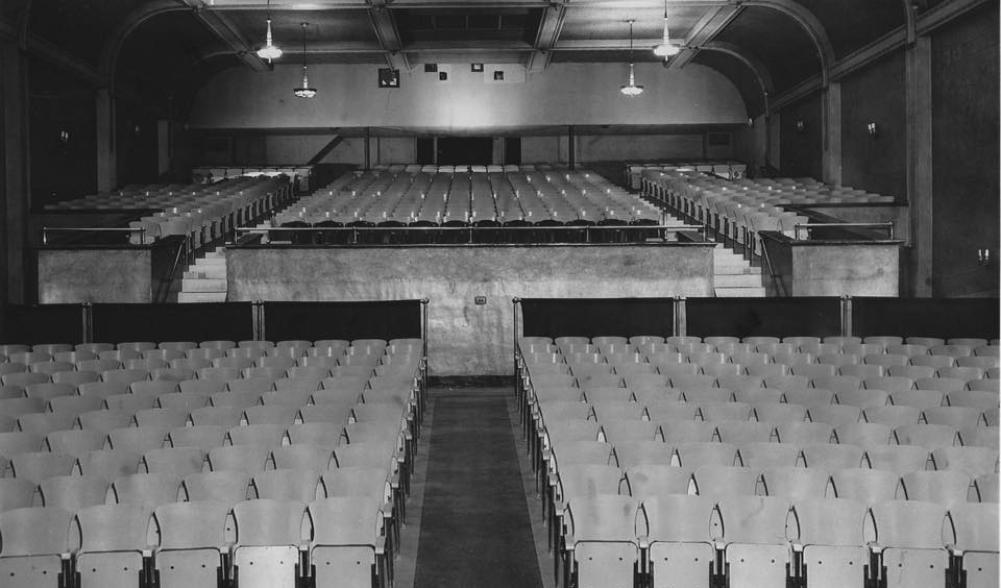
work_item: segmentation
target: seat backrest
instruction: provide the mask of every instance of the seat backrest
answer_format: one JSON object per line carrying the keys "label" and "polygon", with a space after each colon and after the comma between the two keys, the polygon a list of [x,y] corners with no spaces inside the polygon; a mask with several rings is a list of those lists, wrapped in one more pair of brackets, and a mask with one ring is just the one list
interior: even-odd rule
{"label": "seat backrest", "polygon": [[154,519],[160,532],[160,549],[180,549],[219,548],[227,543],[225,530],[227,518],[230,512],[230,506],[223,503],[207,501],[193,502],[188,501],[160,505],[154,511]]}
{"label": "seat backrest", "polygon": [[865,544],[864,524],[868,511],[867,503],[846,499],[824,499],[819,497],[796,500],[792,506],[796,524],[797,535],[789,538],[801,545],[840,546],[860,546]]}
{"label": "seat backrest", "polygon": [[115,501],[120,504],[138,504],[154,508],[160,505],[175,502],[177,498],[181,479],[171,474],[165,473],[144,473],[142,474],[133,474],[120,477],[113,482],[112,491]]}
{"label": "seat backrest", "polygon": [[80,553],[87,553],[117,551],[145,550],[148,546],[148,529],[152,514],[152,507],[139,504],[104,504],[90,506],[77,511],[76,520],[79,526],[81,542]]}
{"label": "seat backrest", "polygon": [[305,503],[313,501],[318,497],[318,492],[322,497],[322,487],[318,487],[319,477],[315,471],[307,470],[274,469],[256,473],[253,478],[252,485],[258,497],[280,500],[291,500]]}
{"label": "seat backrest", "polygon": [[69,533],[73,515],[68,511],[58,508],[37,508],[30,507],[15,509],[0,513],[0,537],[4,538],[0,556],[5,557],[51,555],[68,553],[71,545]]}
{"label": "seat backrest", "polygon": [[71,512],[75,512],[82,508],[104,504],[108,493],[109,484],[104,478],[84,476],[61,475],[50,477],[41,481],[39,488],[44,506],[61,508]]}
{"label": "seat backrest", "polygon": [[299,501],[261,498],[240,502],[234,505],[233,510],[236,523],[238,545],[245,546],[297,545],[304,539],[303,527],[306,505]]}

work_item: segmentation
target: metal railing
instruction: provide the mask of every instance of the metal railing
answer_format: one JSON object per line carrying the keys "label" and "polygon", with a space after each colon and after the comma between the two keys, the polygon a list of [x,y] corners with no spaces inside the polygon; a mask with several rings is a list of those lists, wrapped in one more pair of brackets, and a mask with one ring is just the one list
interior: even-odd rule
{"label": "metal railing", "polygon": [[42,244],[47,246],[50,233],[128,233],[130,234],[138,232],[140,237],[140,242],[144,242],[147,228],[143,227],[52,227],[42,226]]}
{"label": "metal railing", "polygon": [[[894,222],[849,222],[839,223],[835,222],[825,223],[803,223],[794,225],[794,235],[796,240],[811,240],[811,231],[815,229],[868,229],[887,230],[887,239],[894,240]],[[860,234],[858,240],[870,240],[871,238]]]}
{"label": "metal railing", "polygon": [[581,236],[584,243],[607,241],[593,241],[593,236],[597,234],[630,233],[650,234],[655,232],[660,240],[666,240],[670,234],[686,232],[697,232],[704,238],[705,227],[701,225],[583,225],[544,226],[534,225],[530,226],[428,226],[318,227],[314,226],[294,227],[241,227],[236,229],[237,235],[262,235],[269,236],[274,233],[347,235],[347,239],[342,239],[336,244],[369,244],[362,236],[368,235],[383,236],[406,234],[414,236],[439,234],[466,235],[465,243],[476,243],[476,236],[509,232],[513,234],[528,232],[551,232],[555,234],[573,234]]}

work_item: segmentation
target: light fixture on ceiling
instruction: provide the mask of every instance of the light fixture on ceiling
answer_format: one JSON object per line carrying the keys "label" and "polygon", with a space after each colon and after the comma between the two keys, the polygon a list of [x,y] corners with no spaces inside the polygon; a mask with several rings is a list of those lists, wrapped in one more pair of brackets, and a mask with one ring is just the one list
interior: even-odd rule
{"label": "light fixture on ceiling", "polygon": [[630,58],[628,83],[620,87],[620,92],[624,95],[630,97],[638,96],[643,93],[644,89],[643,85],[635,85],[635,78],[633,58],[633,26],[634,20],[629,20],[630,34]]}
{"label": "light fixture on ceiling", "polygon": [[306,28],[309,24],[305,22],[301,23],[302,29],[303,51],[303,73],[302,86],[293,89],[294,95],[300,98],[313,98],[317,93],[317,89],[309,86],[308,71],[306,60],[307,59],[306,44]]}
{"label": "light fixture on ceiling", "polygon": [[283,52],[278,46],[273,43],[272,29],[271,25],[270,0],[267,1],[267,21],[266,44],[256,52],[257,56],[262,59],[266,59],[270,62],[281,57]]}
{"label": "light fixture on ceiling", "polygon": [[653,51],[655,55],[666,58],[678,54],[681,49],[678,45],[672,43],[670,39],[668,16],[667,0],[665,0],[664,6],[663,33],[662,43],[654,47]]}

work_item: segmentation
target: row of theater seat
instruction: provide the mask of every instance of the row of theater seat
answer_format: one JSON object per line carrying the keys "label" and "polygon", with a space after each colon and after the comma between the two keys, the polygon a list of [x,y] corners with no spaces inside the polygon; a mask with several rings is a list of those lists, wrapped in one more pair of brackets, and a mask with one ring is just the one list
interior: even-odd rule
{"label": "row of theater seat", "polygon": [[655,171],[671,171],[676,170],[684,172],[694,172],[710,175],[729,180],[742,180],[746,175],[747,165],[736,161],[720,161],[716,162],[693,162],[625,164],[625,178],[628,186],[632,189],[638,191],[642,188],[642,182],[643,172],[648,170]]}
{"label": "row of theater seat", "polygon": [[372,166],[371,170],[378,171],[387,171],[391,173],[405,172],[410,173],[422,172],[427,173],[489,173],[567,170],[568,166],[564,164],[523,164],[517,165],[513,164],[497,165],[444,165],[422,164],[379,164]]}
{"label": "row of theater seat", "polygon": [[[849,378],[832,373],[791,376],[704,375],[702,367],[726,364],[727,358],[688,364],[689,355],[757,352],[756,345],[783,345],[778,339],[692,338],[598,338],[520,339],[517,353],[522,414],[551,532],[550,543],[557,547],[556,578],[568,586],[619,586],[638,577],[641,584],[762,586],[801,581],[801,562],[790,559],[789,545],[802,537],[788,533],[787,516],[800,517],[799,510],[860,513],[841,541],[859,557],[843,566],[819,571],[833,574],[820,585],[862,585],[862,579],[878,581],[881,574],[861,571],[865,564],[886,566],[887,554],[897,549],[936,550],[935,561],[957,577],[965,562],[947,558],[946,548],[958,539],[940,534],[946,517],[971,548],[985,549],[994,572],[968,574],[978,582],[997,578],[997,538],[984,537],[984,513],[990,529],[997,528],[998,396],[996,381],[982,391],[966,391],[967,379],[948,395],[962,404],[964,394],[977,396],[970,406],[938,406],[946,395],[933,390],[939,403],[911,385],[892,392],[860,388],[861,379],[834,381],[838,391],[809,387],[822,378]],[[643,346],[671,346],[676,361],[658,363],[655,370],[617,370],[644,362],[600,363],[623,352],[638,354]],[[898,337],[869,340],[790,338],[788,353],[818,352],[818,346],[880,345],[902,345]],[[882,519],[895,519],[903,513],[918,513],[934,532],[920,535],[920,546],[906,542],[917,534],[879,524]],[[683,529],[649,518],[663,503],[682,508],[704,506],[708,515],[680,523],[689,512],[672,513]],[[996,359],[996,341],[955,340],[956,356]],[[748,550],[785,551],[783,558],[749,561],[736,555]],[[682,553],[656,555],[653,545],[668,540],[662,533],[672,533]],[[923,571],[911,565],[903,572],[895,571],[895,586],[909,586]],[[872,551],[862,534],[866,525],[877,528],[882,548]],[[948,344],[939,340],[914,341],[909,352],[927,354],[929,347]],[[924,397],[928,405],[886,405],[889,399],[911,400],[908,395]],[[699,577],[686,554],[704,550]],[[670,372],[683,364],[699,369],[701,380],[694,370]],[[734,390],[718,388],[719,379],[728,379]],[[770,377],[773,383],[783,388],[761,387]],[[840,396],[857,404],[835,404]]]}
{"label": "row of theater seat", "polygon": [[48,210],[65,212],[93,210],[149,209],[157,212],[129,223],[129,227],[136,230],[129,234],[129,242],[136,244],[149,244],[165,236],[178,235],[188,238],[192,247],[196,248],[225,235],[235,228],[267,213],[288,200],[293,193],[287,176],[275,177],[244,177],[207,186],[202,184],[133,186],[114,193],[103,193],[47,205]]}
{"label": "row of theater seat", "polygon": [[599,224],[660,223],[662,215],[655,207],[617,187],[599,175],[586,171],[554,171],[473,173],[459,172],[390,172],[371,171],[344,176],[277,215],[275,222],[286,227],[293,223],[323,226],[463,226],[488,224],[494,226],[512,223]]}
{"label": "row of theater seat", "polygon": [[759,256],[762,252],[760,233],[764,231],[776,231],[795,239],[808,238],[796,228],[809,223],[809,218],[796,210],[787,210],[787,207],[820,206],[832,204],[853,204],[860,205],[893,203],[893,198],[838,187],[830,187],[807,180],[766,180],[730,182],[696,173],[676,170],[647,170],[643,172],[642,194],[676,211],[684,218],[704,224],[725,243],[733,244]]}
{"label": "row of theater seat", "polygon": [[[0,433],[0,454],[6,467],[0,480],[0,574],[6,586],[117,586],[142,585],[214,585],[217,580],[255,586],[296,586],[315,581],[348,586],[389,585],[420,423],[425,367],[420,339],[339,341],[126,343],[117,345],[6,347],[3,352],[16,358],[18,353],[141,353],[153,351],[242,351],[256,358],[371,356],[363,375],[332,377],[329,370],[288,379],[286,387],[240,387],[258,378],[187,380],[141,380],[124,383],[124,393],[97,397],[105,406],[93,411],[86,395],[53,396],[46,411],[17,410],[36,397],[0,399],[0,414],[14,423],[13,431]],[[373,376],[381,362],[395,366],[393,375]]]}
{"label": "row of theater seat", "polygon": [[757,588],[765,586],[885,586],[889,588],[923,586],[987,588],[997,585],[997,504],[965,504],[949,508],[925,501],[889,501],[869,505],[848,499],[806,499],[794,501],[780,497],[664,495],[642,499],[618,495],[595,495],[573,499],[567,503],[556,561],[557,585],[590,588],[627,585],[674,586],[729,586],[735,588]]}

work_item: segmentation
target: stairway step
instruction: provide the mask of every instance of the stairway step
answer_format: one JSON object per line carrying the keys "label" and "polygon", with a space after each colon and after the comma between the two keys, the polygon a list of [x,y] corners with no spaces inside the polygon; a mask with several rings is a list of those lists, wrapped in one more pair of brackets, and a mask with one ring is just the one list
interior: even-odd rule
{"label": "stairway step", "polygon": [[758,288],[762,287],[762,282],[760,274],[740,274],[720,275],[718,274],[714,276],[714,286],[717,288]]}
{"label": "stairway step", "polygon": [[225,278],[221,279],[213,278],[185,278],[182,283],[182,291],[187,292],[218,292],[225,293],[227,290],[227,282]]}
{"label": "stairway step", "polygon": [[223,256],[218,257],[208,257],[197,259],[195,263],[196,266],[207,265],[225,265],[227,259]]}
{"label": "stairway step", "polygon": [[751,288],[740,288],[719,287],[715,288],[715,297],[765,297],[766,295],[765,288],[761,287]]}
{"label": "stairway step", "polygon": [[180,292],[178,295],[178,303],[195,303],[218,302],[226,302],[226,292]]}
{"label": "stairway step", "polygon": [[225,266],[191,266],[190,270],[185,272],[183,277],[187,278],[216,279],[226,279],[226,270]]}
{"label": "stairway step", "polygon": [[761,275],[761,268],[748,265],[716,265],[714,268],[714,275]]}

